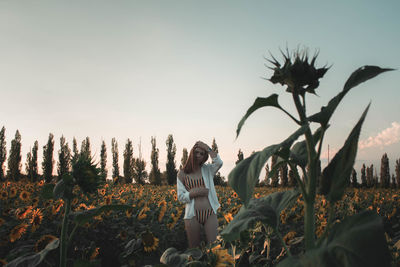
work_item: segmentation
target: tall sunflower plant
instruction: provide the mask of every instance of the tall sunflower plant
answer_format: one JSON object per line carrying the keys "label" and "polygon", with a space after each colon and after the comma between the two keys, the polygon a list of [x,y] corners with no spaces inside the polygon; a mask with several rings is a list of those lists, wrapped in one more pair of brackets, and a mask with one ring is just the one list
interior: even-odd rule
{"label": "tall sunflower plant", "polygon": [[[9,263],[9,266],[26,266],[27,262],[31,266],[37,266],[43,261],[46,254],[52,250],[59,248],[60,252],[60,267],[73,266],[72,260],[68,259],[67,265],[67,252],[73,240],[74,235],[79,227],[84,225],[93,218],[100,215],[104,212],[111,211],[125,211],[132,207],[125,205],[105,205],[88,210],[71,212],[71,202],[76,197],[74,194],[74,187],[78,186],[85,195],[90,196],[94,193],[96,193],[98,188],[105,182],[105,178],[100,175],[100,170],[89,155],[81,154],[78,158],[72,165],[72,171],[63,175],[56,184],[47,184],[43,186],[41,194],[44,199],[62,199],[64,202],[64,213],[61,230],[60,237],[49,243],[44,250],[39,253],[32,255],[26,255],[18,258]],[[83,262],[83,260],[78,260],[80,264],[85,264],[85,266],[92,266],[90,262]],[[72,232],[68,229],[73,224]]]}
{"label": "tall sunflower plant", "polygon": [[[298,125],[298,129],[282,142],[264,148],[240,162],[228,175],[228,182],[238,195],[244,204],[234,218],[220,234],[227,243],[234,244],[239,240],[241,233],[250,229],[258,222],[273,230],[285,249],[287,257],[279,262],[279,266],[333,266],[366,266],[390,266],[390,255],[385,238],[382,220],[376,212],[366,211],[347,217],[340,223],[334,223],[335,214],[334,205],[342,198],[354,165],[361,128],[369,108],[369,103],[345,141],[342,147],[321,173],[320,164],[321,151],[325,133],[329,126],[330,119],[343,98],[354,87],[382,73],[393,69],[367,65],[359,68],[352,73],[345,83],[343,89],[315,114],[307,114],[306,99],[309,94],[315,94],[320,80],[330,67],[317,68],[315,64],[318,52],[310,59],[306,49],[290,52],[286,48],[286,52],[282,52],[283,63],[278,62],[271,54],[272,59],[267,59],[272,66],[273,74],[268,80],[274,84],[279,84],[286,87],[286,92],[290,94],[297,114],[291,114],[278,103],[278,94],[273,94],[268,97],[258,97],[237,125],[237,138],[246,120],[257,110],[264,107],[271,107],[279,109]],[[304,200],[304,237],[305,251],[299,255],[293,255],[285,243],[279,231],[280,213],[297,199],[301,193]],[[288,165],[294,173],[298,185],[296,189],[273,193],[263,198],[252,198],[260,173],[267,160],[274,155],[278,156],[277,163],[270,173],[271,176],[283,162]],[[330,205],[327,227],[324,232],[318,239],[315,234],[316,224],[315,206],[317,193],[324,195]],[[297,141],[301,136],[305,136],[303,141]],[[312,132],[312,126],[316,126],[316,130]],[[300,171],[304,174],[300,178]]]}

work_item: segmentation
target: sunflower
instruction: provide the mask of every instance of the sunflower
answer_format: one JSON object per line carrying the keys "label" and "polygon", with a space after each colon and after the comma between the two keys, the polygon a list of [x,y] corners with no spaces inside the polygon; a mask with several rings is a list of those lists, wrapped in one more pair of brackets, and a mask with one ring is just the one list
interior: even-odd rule
{"label": "sunflower", "polygon": [[125,211],[127,212],[125,212],[127,217],[130,218],[132,215],[133,211],[133,207],[130,208]]}
{"label": "sunflower", "polygon": [[84,211],[88,209],[87,205],[84,203],[80,203],[82,204],[79,204],[77,208],[76,207],[75,211]]}
{"label": "sunflower", "polygon": [[44,184],[44,180],[42,180],[38,182],[38,186],[43,186]]}
{"label": "sunflower", "polygon": [[55,215],[58,213],[63,205],[63,201],[61,200],[58,202],[53,204],[52,209],[52,214]]}
{"label": "sunflower", "polygon": [[54,240],[58,239],[57,237],[48,234],[43,236],[36,242],[35,247],[35,252],[39,252],[43,250],[46,246]]}
{"label": "sunflower", "polygon": [[106,205],[110,205],[112,202],[112,197],[113,196],[110,195],[106,196],[106,197],[105,201]]}
{"label": "sunflower", "polygon": [[21,192],[19,196],[19,198],[23,201],[28,201],[30,198],[30,194],[29,192],[24,190],[24,191]]}
{"label": "sunflower", "polygon": [[8,199],[8,195],[7,191],[2,190],[0,193],[0,200],[7,200]]}
{"label": "sunflower", "polygon": [[30,222],[32,225],[31,231],[34,232],[35,232],[37,228],[39,228],[40,225],[42,221],[43,217],[43,215],[40,209],[35,209],[32,213],[32,217],[30,221]]}
{"label": "sunflower", "polygon": [[150,231],[145,231],[141,236],[144,249],[145,252],[149,252],[154,251],[157,249],[159,243],[159,239],[154,236],[153,233],[149,232]]}
{"label": "sunflower", "polygon": [[6,266],[7,264],[7,262],[5,260],[1,259],[0,260],[0,266]]}
{"label": "sunflower", "polygon": [[90,257],[90,260],[94,260],[99,254],[99,252],[100,248],[98,247],[96,247],[92,253]]}
{"label": "sunflower", "polygon": [[221,245],[217,245],[216,247],[212,248],[212,253],[216,255],[217,257],[216,267],[221,267],[230,266],[234,265],[234,260],[233,256],[229,254],[227,249],[221,249]]}
{"label": "sunflower", "polygon": [[167,205],[166,204],[162,206],[159,214],[158,221],[161,222],[164,216],[167,209]]}
{"label": "sunflower", "polygon": [[6,221],[2,218],[0,218],[0,228],[5,222]]}
{"label": "sunflower", "polygon": [[74,198],[71,203],[72,206],[75,206],[78,202],[79,201],[78,198]]}
{"label": "sunflower", "polygon": [[233,220],[233,217],[231,213],[226,213],[228,214],[224,214],[224,217],[225,219],[228,223]]}
{"label": "sunflower", "polygon": [[16,217],[20,220],[25,219],[30,212],[31,214],[32,208],[32,206],[25,206],[27,207],[19,208],[17,209],[15,213]]}
{"label": "sunflower", "polygon": [[20,238],[25,233],[28,226],[28,224],[24,223],[22,223],[14,227],[11,231],[9,235],[10,241],[11,242],[13,242]]}
{"label": "sunflower", "polygon": [[140,212],[138,216],[138,220],[141,220],[146,218],[147,216],[146,212],[150,210],[151,209],[146,206],[144,206],[142,210]]}
{"label": "sunflower", "polygon": [[99,194],[101,194],[103,197],[106,193],[106,189],[104,188],[98,190]]}

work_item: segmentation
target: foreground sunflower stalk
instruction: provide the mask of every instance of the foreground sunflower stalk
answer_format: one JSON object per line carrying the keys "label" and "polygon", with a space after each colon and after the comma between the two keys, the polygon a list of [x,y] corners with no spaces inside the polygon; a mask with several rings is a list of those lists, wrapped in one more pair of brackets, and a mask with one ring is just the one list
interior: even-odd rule
{"label": "foreground sunflower stalk", "polygon": [[[272,55],[272,60],[268,60],[272,65],[273,75],[268,80],[273,83],[283,85],[291,96],[297,115],[291,114],[278,103],[278,94],[273,94],[266,98],[258,97],[238,124],[237,138],[246,119],[259,108],[271,106],[282,111],[300,127],[282,143],[269,146],[253,154],[239,163],[230,173],[228,177],[229,184],[237,193],[244,204],[242,208],[221,234],[225,241],[231,243],[240,238],[240,234],[254,227],[255,223],[259,222],[273,229],[274,234],[280,239],[288,257],[279,263],[279,266],[328,266],[333,263],[339,266],[389,266],[390,257],[385,238],[381,219],[375,212],[367,211],[345,218],[341,223],[334,223],[334,204],[341,199],[352,171],[357,151],[358,140],[362,124],[366,116],[369,104],[342,147],[321,174],[320,169],[320,156],[325,133],[329,126],[329,120],[344,96],[354,87],[384,72],[394,70],[375,66],[363,66],[352,73],[346,82],[341,92],[331,99],[327,105],[322,107],[320,112],[311,115],[307,114],[306,101],[308,94],[315,94],[319,84],[319,79],[323,77],[329,68],[316,68],[315,64],[318,52],[310,60],[306,50],[297,50],[290,54],[288,50],[282,53],[285,62],[279,63]],[[297,199],[301,192],[304,202],[304,231],[305,253],[299,256],[293,256],[279,232],[280,213]],[[262,198],[253,198],[253,192],[261,171],[268,159],[273,156],[278,156],[277,163],[268,175],[273,176],[283,164],[287,164],[293,172],[298,185],[298,189],[281,192],[277,192]],[[315,203],[318,190],[329,201],[330,207],[328,222],[323,234],[317,240],[315,230]],[[311,124],[316,124],[320,127],[312,133]],[[305,140],[294,143],[300,136],[304,136]],[[299,169],[303,174],[304,179],[300,178]],[[318,178],[320,187],[316,188]]]}

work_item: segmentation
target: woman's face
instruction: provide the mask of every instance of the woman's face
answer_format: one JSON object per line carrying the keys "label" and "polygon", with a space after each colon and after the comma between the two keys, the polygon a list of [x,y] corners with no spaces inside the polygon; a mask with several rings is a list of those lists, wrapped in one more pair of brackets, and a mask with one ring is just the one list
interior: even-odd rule
{"label": "woman's face", "polygon": [[206,151],[198,147],[196,147],[194,151],[194,156],[197,163],[200,164],[204,159],[206,155]]}

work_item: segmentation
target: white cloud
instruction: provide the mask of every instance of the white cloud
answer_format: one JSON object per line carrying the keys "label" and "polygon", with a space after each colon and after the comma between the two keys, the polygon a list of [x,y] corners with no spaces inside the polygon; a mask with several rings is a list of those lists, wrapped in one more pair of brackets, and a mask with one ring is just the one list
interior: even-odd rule
{"label": "white cloud", "polygon": [[369,148],[374,147],[382,147],[397,143],[400,141],[400,123],[396,122],[392,122],[391,127],[385,129],[379,133],[375,136],[371,136],[364,140],[360,140],[359,143],[359,149]]}

